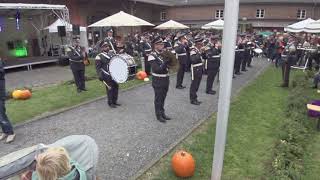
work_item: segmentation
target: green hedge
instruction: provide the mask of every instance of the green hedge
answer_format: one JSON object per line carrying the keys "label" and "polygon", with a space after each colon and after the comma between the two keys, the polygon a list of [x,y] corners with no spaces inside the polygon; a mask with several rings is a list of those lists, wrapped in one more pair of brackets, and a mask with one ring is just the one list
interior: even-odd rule
{"label": "green hedge", "polygon": [[301,179],[304,172],[303,161],[304,153],[307,147],[307,143],[311,141],[314,134],[314,125],[307,115],[306,104],[313,99],[309,92],[308,94],[308,89],[310,89],[309,82],[309,74],[304,75],[300,74],[293,78],[294,79],[292,83],[293,87],[290,91],[287,102],[286,109],[285,108],[286,119],[285,119],[282,127],[280,127],[279,139],[276,145],[273,160],[271,164],[271,179]]}

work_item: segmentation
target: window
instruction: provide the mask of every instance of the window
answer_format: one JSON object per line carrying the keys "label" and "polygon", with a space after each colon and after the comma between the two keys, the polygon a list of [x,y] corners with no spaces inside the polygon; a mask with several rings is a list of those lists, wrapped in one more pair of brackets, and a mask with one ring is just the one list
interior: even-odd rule
{"label": "window", "polygon": [[166,14],[165,10],[164,12],[163,10],[160,14],[160,19],[161,21],[165,21],[167,19]]}
{"label": "window", "polygon": [[257,9],[256,14],[256,18],[264,18],[265,14],[265,10],[263,9]]}
{"label": "window", "polygon": [[224,10],[216,10],[215,18],[218,19],[222,19],[224,15]]}
{"label": "window", "polygon": [[297,14],[297,18],[300,19],[306,19],[306,10],[298,9]]}

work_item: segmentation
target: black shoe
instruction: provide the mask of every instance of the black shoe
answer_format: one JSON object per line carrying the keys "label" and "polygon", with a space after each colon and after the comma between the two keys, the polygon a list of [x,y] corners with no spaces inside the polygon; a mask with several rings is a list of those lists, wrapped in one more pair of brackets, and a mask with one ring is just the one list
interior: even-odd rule
{"label": "black shoe", "polygon": [[247,67],[252,68],[252,65],[248,65]]}
{"label": "black shoe", "polygon": [[238,72],[234,74],[238,75],[241,75],[243,73]]}
{"label": "black shoe", "polygon": [[81,93],[82,90],[81,89],[77,89],[77,92],[80,93]]}
{"label": "black shoe", "polygon": [[115,106],[120,106],[122,105],[118,103],[114,103]]}
{"label": "black shoe", "polygon": [[109,104],[109,107],[112,108],[116,108],[117,106],[113,104]]}
{"label": "black shoe", "polygon": [[89,91],[85,88],[82,88],[84,89],[80,89],[83,91]]}
{"label": "black shoe", "polygon": [[249,71],[246,69],[241,70],[244,72]]}
{"label": "black shoe", "polygon": [[177,89],[185,89],[186,87],[181,85],[180,86],[176,86]]}
{"label": "black shoe", "polygon": [[215,95],[216,93],[216,91],[210,90],[205,92],[208,94]]}
{"label": "black shoe", "polygon": [[164,114],[163,113],[162,118],[166,120],[171,120],[171,118],[167,116]]}
{"label": "black shoe", "polygon": [[201,102],[197,100],[193,100],[192,102],[191,100],[191,104],[196,105],[200,105],[201,103]]}
{"label": "black shoe", "polygon": [[157,120],[161,122],[162,123],[166,123],[166,120],[161,116],[157,116]]}

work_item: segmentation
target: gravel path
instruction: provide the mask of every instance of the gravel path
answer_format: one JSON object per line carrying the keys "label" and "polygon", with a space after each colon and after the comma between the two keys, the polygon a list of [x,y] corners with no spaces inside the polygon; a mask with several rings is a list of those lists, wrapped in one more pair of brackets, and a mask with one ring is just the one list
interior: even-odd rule
{"label": "gravel path", "polygon": [[[171,77],[171,82],[166,104],[167,114],[174,119],[164,124],[162,124],[155,120],[153,102],[153,91],[150,84],[120,93],[118,102],[122,104],[121,108],[113,109],[108,108],[105,99],[97,101],[63,113],[15,128],[17,139],[13,144],[7,145],[0,143],[0,156],[4,155],[10,152],[39,143],[51,143],[63,137],[74,134],[86,134],[94,138],[98,144],[100,149],[99,168],[99,176],[103,179],[122,180],[133,176],[142,168],[156,158],[160,157],[161,153],[168,149],[172,144],[184,135],[201,120],[211,115],[217,108],[217,96],[208,95],[204,93],[206,77],[204,76],[201,86],[198,93],[199,100],[203,102],[200,106],[190,105],[189,100],[190,74],[187,73],[184,81],[188,88],[183,90],[179,90],[175,89],[176,77]],[[249,69],[249,71],[233,80],[233,96],[242,87],[255,78],[261,71],[267,67],[269,63],[261,60],[257,60],[253,62],[254,67]]]}

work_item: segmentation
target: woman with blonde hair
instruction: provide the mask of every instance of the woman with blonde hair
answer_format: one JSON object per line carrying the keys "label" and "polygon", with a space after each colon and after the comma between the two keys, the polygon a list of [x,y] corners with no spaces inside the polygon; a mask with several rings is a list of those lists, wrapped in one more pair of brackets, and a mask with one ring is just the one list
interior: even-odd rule
{"label": "woman with blonde hair", "polygon": [[36,158],[36,170],[33,174],[32,176],[32,180],[87,180],[86,173],[80,165],[74,161],[70,159],[70,158],[66,150],[62,147],[55,147],[53,148],[49,148],[43,153],[39,154]]}

